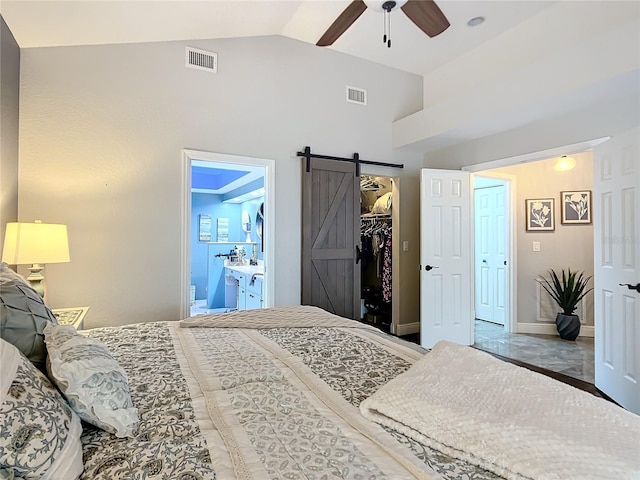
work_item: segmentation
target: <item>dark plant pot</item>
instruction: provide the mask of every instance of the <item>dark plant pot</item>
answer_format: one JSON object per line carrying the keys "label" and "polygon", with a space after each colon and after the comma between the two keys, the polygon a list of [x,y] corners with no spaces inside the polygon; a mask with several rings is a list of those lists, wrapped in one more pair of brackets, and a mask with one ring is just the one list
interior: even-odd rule
{"label": "dark plant pot", "polygon": [[580,326],[581,326],[579,318],[577,315],[567,315],[562,313],[558,313],[556,318],[556,322],[557,330],[559,334],[562,339],[570,340],[574,340],[578,337],[580,330]]}

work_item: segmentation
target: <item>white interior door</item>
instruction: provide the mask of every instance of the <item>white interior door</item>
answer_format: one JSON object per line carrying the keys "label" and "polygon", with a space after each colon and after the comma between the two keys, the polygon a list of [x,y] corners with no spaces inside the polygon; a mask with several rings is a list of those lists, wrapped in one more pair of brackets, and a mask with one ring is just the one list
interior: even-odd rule
{"label": "white interior door", "polygon": [[471,277],[472,273],[472,247],[470,176],[469,172],[434,169],[423,169],[421,177],[421,278],[420,287],[421,345],[426,348],[430,348],[440,340],[446,340],[465,345],[473,344],[473,326]]}
{"label": "white interior door", "polygon": [[593,200],[595,275],[594,304],[595,310],[595,380],[596,386],[625,408],[640,415],[640,293],[621,284],[637,285],[640,281],[640,127],[615,137],[594,149],[594,196]]}
{"label": "white interior door", "polygon": [[504,184],[481,188],[475,188],[474,193],[475,242],[475,317],[484,320],[499,324],[504,326],[506,315],[506,296],[505,291],[507,287],[506,276],[507,269],[506,264],[506,189]]}

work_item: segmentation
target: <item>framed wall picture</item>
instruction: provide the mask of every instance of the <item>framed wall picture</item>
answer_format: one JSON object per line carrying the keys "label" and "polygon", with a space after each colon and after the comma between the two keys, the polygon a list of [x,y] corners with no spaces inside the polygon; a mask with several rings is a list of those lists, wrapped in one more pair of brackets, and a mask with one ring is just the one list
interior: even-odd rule
{"label": "framed wall picture", "polygon": [[211,242],[211,225],[212,221],[210,215],[200,214],[199,217],[199,241],[204,242]]}
{"label": "framed wall picture", "polygon": [[229,242],[229,218],[224,218],[222,217],[217,219],[217,242]]}
{"label": "framed wall picture", "polygon": [[561,192],[561,224],[592,224],[591,209],[591,190],[580,190],[578,191],[565,191]]}
{"label": "framed wall picture", "polygon": [[544,198],[542,199],[526,199],[526,231],[555,231],[554,204],[554,198]]}

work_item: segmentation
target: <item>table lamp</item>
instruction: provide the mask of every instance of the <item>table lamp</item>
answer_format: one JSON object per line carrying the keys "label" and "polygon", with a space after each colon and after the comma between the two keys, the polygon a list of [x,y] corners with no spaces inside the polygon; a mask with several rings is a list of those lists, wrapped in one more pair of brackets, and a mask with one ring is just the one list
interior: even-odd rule
{"label": "table lamp", "polygon": [[29,268],[30,274],[27,279],[33,288],[43,297],[45,293],[43,283],[44,277],[42,273],[45,264],[70,262],[67,231],[66,225],[58,224],[45,224],[37,220],[33,223],[21,223],[15,222],[7,223],[2,257],[2,261],[11,265],[32,264]]}

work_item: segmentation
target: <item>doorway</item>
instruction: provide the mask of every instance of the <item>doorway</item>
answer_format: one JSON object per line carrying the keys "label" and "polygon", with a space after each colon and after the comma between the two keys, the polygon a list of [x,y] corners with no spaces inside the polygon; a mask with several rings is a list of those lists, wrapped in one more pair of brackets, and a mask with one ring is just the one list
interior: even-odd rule
{"label": "doorway", "polygon": [[184,150],[183,155],[183,182],[182,255],[181,273],[182,293],[181,311],[184,317],[190,316],[194,302],[204,313],[225,311],[230,300],[226,298],[224,260],[230,258],[231,252],[244,252],[247,262],[254,261],[264,267],[261,303],[263,307],[273,305],[273,242],[275,226],[273,207],[274,160],[190,150]]}
{"label": "doorway", "polygon": [[394,211],[398,210],[394,202],[398,197],[396,182],[391,177],[362,174],[360,178],[360,266],[361,288],[360,297],[361,309],[360,321],[373,325],[387,333],[395,331],[393,311],[393,301],[394,243],[398,240],[393,237],[393,225]]}
{"label": "doorway", "polygon": [[475,319],[503,326],[506,333],[511,331],[509,307],[511,297],[509,268],[510,262],[510,227],[512,215],[509,199],[512,179],[476,174],[473,181],[474,199],[474,263]]}

